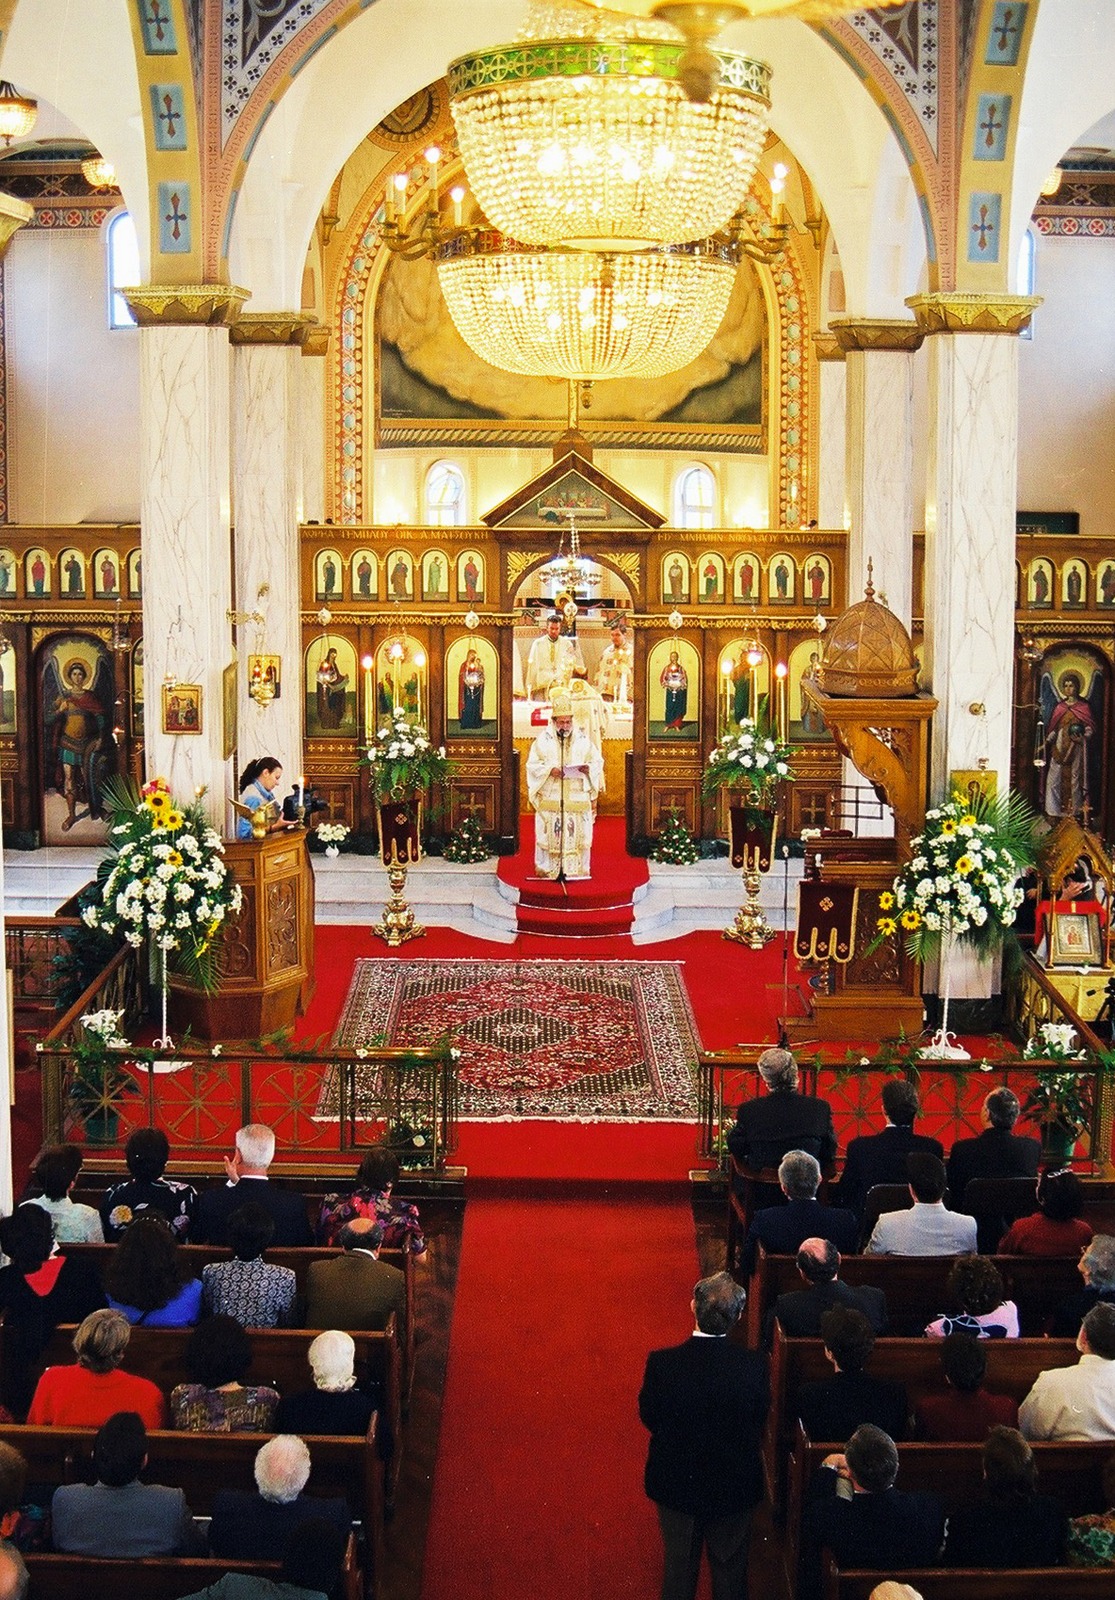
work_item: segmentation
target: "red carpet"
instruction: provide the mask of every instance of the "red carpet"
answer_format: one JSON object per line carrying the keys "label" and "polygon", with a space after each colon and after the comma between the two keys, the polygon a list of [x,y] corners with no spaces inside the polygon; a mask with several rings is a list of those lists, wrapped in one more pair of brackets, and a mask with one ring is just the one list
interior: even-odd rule
{"label": "red carpet", "polygon": [[661,1584],[660,1545],[655,1514],[641,1487],[647,1441],[635,1406],[646,1354],[653,1347],[681,1341],[690,1332],[689,1298],[698,1271],[691,1213],[686,1205],[533,1202],[518,1205],[470,1200],[466,1215],[421,1600],[606,1600],[648,1600]]}
{"label": "red carpet", "polygon": [[518,923],[520,931],[572,937],[627,933],[631,930],[633,914],[632,894],[635,889],[648,881],[647,861],[626,854],[624,820],[619,817],[602,817],[595,822],[591,880],[560,884],[534,878],[534,813],[529,813],[520,818],[520,849],[515,856],[499,858],[498,877],[519,890]]}

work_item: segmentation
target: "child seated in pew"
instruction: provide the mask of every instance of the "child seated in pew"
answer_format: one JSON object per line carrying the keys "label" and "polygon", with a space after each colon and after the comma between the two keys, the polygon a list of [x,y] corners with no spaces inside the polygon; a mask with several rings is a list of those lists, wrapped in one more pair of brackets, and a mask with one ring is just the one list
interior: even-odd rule
{"label": "child seated in pew", "polygon": [[190,1431],[249,1432],[270,1432],[279,1398],[278,1391],[267,1385],[246,1385],[243,1381],[251,1365],[252,1351],[248,1333],[235,1318],[222,1314],[206,1318],[193,1330],[184,1352],[184,1363],[192,1381],[175,1386],[170,1398],[173,1427]]}
{"label": "child seated in pew", "polygon": [[943,1560],[950,1566],[1007,1568],[1056,1566],[1063,1562],[1068,1528],[1066,1513],[1055,1498],[1037,1493],[1037,1468],[1030,1446],[1017,1429],[997,1426],[989,1433],[983,1449],[983,1495],[949,1514]]}
{"label": "child seated in pew", "polygon": [[917,1400],[914,1407],[917,1437],[944,1442],[979,1442],[985,1439],[990,1429],[997,1426],[1012,1428],[1017,1426],[1018,1405],[1010,1396],[992,1393],[982,1386],[987,1364],[986,1349],[978,1338],[969,1333],[955,1331],[944,1338],[941,1350],[942,1373],[947,1387],[943,1392],[924,1395]]}
{"label": "child seated in pew", "polygon": [[873,1424],[894,1439],[906,1438],[909,1411],[906,1392],[902,1384],[872,1377],[865,1371],[876,1339],[866,1315],[852,1308],[834,1307],[823,1315],[820,1326],[826,1355],[836,1371],[833,1379],[803,1385],[798,1398],[798,1415],[810,1438],[818,1442],[847,1439],[863,1423]]}
{"label": "child seated in pew", "polygon": [[925,1335],[931,1337],[945,1337],[955,1332],[969,1333],[978,1338],[1018,1338],[1020,1333],[1018,1310],[1014,1302],[1004,1298],[1004,1283],[994,1263],[984,1256],[971,1255],[959,1257],[950,1270],[946,1288],[947,1295],[957,1309],[950,1315],[943,1315],[926,1326]]}

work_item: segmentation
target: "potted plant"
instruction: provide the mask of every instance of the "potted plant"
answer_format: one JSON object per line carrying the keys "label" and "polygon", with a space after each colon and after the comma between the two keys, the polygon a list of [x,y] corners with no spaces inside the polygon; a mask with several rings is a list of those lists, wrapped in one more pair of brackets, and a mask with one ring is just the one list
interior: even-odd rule
{"label": "potted plant", "polygon": [[[1065,1164],[1070,1158],[1077,1139],[1091,1126],[1094,1104],[1094,1080],[1092,1075],[1057,1066],[1040,1068],[1022,1107],[1022,1116],[1037,1125],[1041,1134],[1043,1163]],[[1088,1059],[1087,1050],[1074,1050],[1077,1035],[1071,1025],[1045,1022],[1025,1045],[1024,1058],[1067,1062]]]}
{"label": "potted plant", "polygon": [[388,865],[394,858],[403,863],[420,860],[420,814],[422,796],[434,789],[433,808],[438,809],[444,804],[444,796],[436,792],[446,785],[456,769],[446,755],[445,746],[433,747],[425,729],[411,720],[401,707],[395,707],[390,721],[381,725],[363,757],[371,772],[373,790],[378,804],[382,857]]}
{"label": "potted plant", "polygon": [[953,944],[964,944],[984,954],[1002,946],[1024,896],[1018,878],[1035,861],[1035,819],[1027,806],[1014,793],[1002,799],[956,795],[926,813],[926,828],[911,841],[911,856],[889,889],[880,895],[876,938],[872,947],[902,931],[909,954],[920,961],[939,957],[944,984],[942,1027],[921,1053],[926,1059],[969,1059],[968,1052],[953,1042],[948,1030],[950,959]]}
{"label": "potted plant", "polygon": [[317,840],[324,849],[324,854],[330,858],[336,858],[348,837],[350,830],[346,824],[338,822],[326,822],[319,824],[310,837]]}

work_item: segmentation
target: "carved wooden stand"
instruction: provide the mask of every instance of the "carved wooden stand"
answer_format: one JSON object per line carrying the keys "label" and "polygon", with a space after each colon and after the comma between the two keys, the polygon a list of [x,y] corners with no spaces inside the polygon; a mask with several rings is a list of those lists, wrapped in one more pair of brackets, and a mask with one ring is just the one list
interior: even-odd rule
{"label": "carved wooden stand", "polygon": [[859,1039],[879,1033],[917,1035],[924,1025],[919,968],[896,940],[885,941],[869,954],[864,954],[877,931],[880,894],[890,889],[899,866],[910,856],[910,839],[924,823],[928,782],[930,722],[938,701],[927,695],[880,699],[840,697],[825,694],[812,678],[802,678],[802,693],[821,712],[837,746],[894,812],[896,837],[822,840],[819,847],[825,882],[854,884],[860,888],[853,945],[857,953],[847,965],[836,965],[834,993],[814,995],[810,1017],[782,1019],[791,1039]]}

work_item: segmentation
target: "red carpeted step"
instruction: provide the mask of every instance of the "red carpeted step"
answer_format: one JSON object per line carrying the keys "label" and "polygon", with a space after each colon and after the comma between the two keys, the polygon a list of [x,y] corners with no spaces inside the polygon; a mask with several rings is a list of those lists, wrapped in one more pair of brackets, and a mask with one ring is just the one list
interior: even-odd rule
{"label": "red carpeted step", "polygon": [[630,904],[607,907],[586,907],[575,905],[525,906],[520,902],[517,915],[518,928],[521,933],[540,933],[572,938],[581,938],[604,934],[628,934],[632,928],[633,908]]}
{"label": "red carpeted step", "polygon": [[[594,829],[591,879],[580,885],[570,884],[570,890],[581,887],[588,893],[606,893],[617,899],[630,897],[635,888],[648,881],[649,874],[646,860],[629,856],[626,850],[624,821],[620,816],[597,817]],[[534,876],[534,817],[532,812],[520,818],[520,848],[514,856],[500,857],[497,874],[501,880],[519,889],[537,890],[540,886]]]}
{"label": "red carpeted step", "polygon": [[528,907],[574,907],[579,910],[626,907],[629,912],[633,908],[631,895],[619,890],[595,885],[592,880],[570,881],[565,885],[566,893],[559,882],[547,880],[538,880],[520,888],[518,906],[522,909]]}

